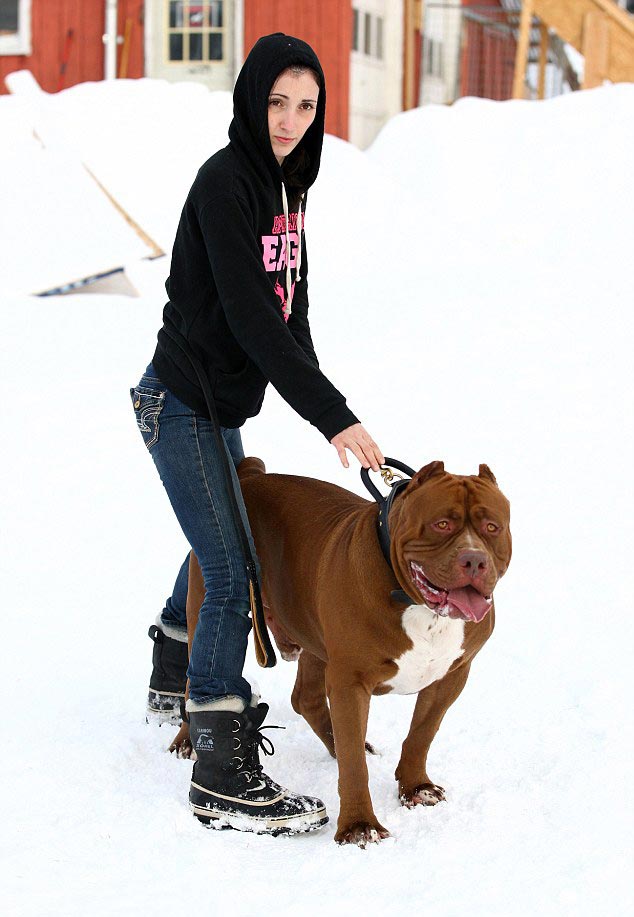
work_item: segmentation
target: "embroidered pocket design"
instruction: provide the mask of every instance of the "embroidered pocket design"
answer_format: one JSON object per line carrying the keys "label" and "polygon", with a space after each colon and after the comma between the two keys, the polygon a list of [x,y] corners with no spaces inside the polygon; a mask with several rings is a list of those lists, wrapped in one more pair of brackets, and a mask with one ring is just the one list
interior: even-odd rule
{"label": "embroidered pocket design", "polygon": [[153,391],[138,386],[129,390],[138,426],[148,451],[157,441],[159,436],[159,415],[164,405],[165,393]]}

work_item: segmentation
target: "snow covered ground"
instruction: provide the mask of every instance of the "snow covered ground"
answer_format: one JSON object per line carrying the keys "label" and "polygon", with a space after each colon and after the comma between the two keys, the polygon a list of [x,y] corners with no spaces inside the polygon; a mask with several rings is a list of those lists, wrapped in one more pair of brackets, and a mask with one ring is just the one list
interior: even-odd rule
{"label": "snow covered ground", "polygon": [[[17,218],[50,247],[63,270],[74,256],[72,211],[56,233],[41,192],[32,182],[33,155],[17,155],[12,143],[30,145],[29,125],[36,126],[48,156],[86,163],[149,235],[168,251],[182,202],[198,165],[224,142],[230,101],[192,85],[120,81],[79,86],[40,101],[0,96],[0,154],[5,198],[2,252],[12,262],[0,274],[4,350],[0,370],[4,441],[1,461],[4,636],[0,651],[9,717],[1,768],[3,912],[18,915],[167,914],[194,908],[208,914],[424,913],[433,917],[472,915],[619,915],[631,913],[632,596],[627,574],[632,558],[632,345],[634,192],[627,152],[634,149],[634,84],[608,87],[541,103],[464,100],[449,108],[431,107],[395,117],[365,154],[334,137],[326,140],[322,172],[309,202],[311,325],[322,366],[387,453],[417,467],[438,458],[456,473],[474,473],[480,461],[490,464],[512,505],[514,559],[496,594],[497,630],[474,664],[467,687],[444,721],[430,754],[430,776],[447,789],[448,802],[431,809],[404,810],[397,803],[393,773],[415,698],[384,696],[373,701],[368,736],[383,753],[368,760],[375,809],[394,837],[365,851],[332,843],[338,805],[336,766],[289,703],[295,665],[258,670],[252,653],[246,666],[271,706],[270,722],[283,725],[269,770],[278,780],[325,799],[333,821],[323,832],[285,840],[205,830],[190,816],[186,802],[190,765],[164,753],[173,732],[145,725],[144,706],[152,650],[145,632],[169,593],[187,547],[135,425],[128,394],[153,354],[169,260],[140,261],[136,241],[123,233],[119,255],[140,297],[90,294],[34,299],[28,281],[39,262],[38,249],[13,243]],[[245,451],[262,456],[270,470],[315,475],[365,494],[356,467],[344,472],[331,447],[270,390],[261,415],[244,428]],[[76,169],[51,181],[52,200],[67,192],[77,213]],[[167,129],[178,110],[178,131]]]}

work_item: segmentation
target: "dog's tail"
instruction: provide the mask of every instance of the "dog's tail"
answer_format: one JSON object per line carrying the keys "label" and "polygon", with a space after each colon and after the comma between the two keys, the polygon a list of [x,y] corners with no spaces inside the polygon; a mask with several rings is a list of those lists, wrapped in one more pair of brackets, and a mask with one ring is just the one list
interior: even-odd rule
{"label": "dog's tail", "polygon": [[252,477],[266,473],[266,469],[264,463],[260,458],[254,457],[245,457],[240,464],[237,470],[239,480],[242,481]]}

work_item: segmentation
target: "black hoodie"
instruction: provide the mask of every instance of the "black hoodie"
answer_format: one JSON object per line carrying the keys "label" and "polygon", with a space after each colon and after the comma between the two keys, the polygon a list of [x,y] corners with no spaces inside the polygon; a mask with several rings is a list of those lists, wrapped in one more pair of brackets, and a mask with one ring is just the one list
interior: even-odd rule
{"label": "black hoodie", "polygon": [[[260,411],[266,386],[269,380],[285,400],[328,439],[358,420],[346,405],[345,398],[320,371],[312,343],[308,321],[306,242],[302,231],[301,279],[297,283],[297,203],[318,176],[324,129],[325,85],[320,63],[309,45],[298,39],[279,33],[261,38],[251,50],[240,73],[234,91],[234,116],[229,129],[229,144],[202,165],[185,202],[175,240],[169,277],[166,283],[169,300],[163,312],[164,328],[174,328],[185,336],[209,378],[221,426],[238,427]],[[321,82],[315,119],[300,142],[279,167],[271,146],[268,125],[268,96],[278,74],[295,63],[315,69]],[[161,328],[152,362],[161,380],[181,401],[207,417],[208,413],[201,389],[188,360]],[[290,204],[289,231],[293,293],[291,315],[287,314],[286,227],[282,204],[282,182],[286,182]]]}

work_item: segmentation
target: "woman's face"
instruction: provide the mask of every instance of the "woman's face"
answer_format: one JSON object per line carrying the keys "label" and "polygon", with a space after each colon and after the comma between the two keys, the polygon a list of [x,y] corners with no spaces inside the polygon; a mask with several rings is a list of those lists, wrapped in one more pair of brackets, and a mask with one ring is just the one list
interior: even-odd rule
{"label": "woman's face", "polygon": [[277,161],[281,165],[285,157],[297,147],[307,130],[315,119],[319,87],[309,70],[299,74],[286,69],[278,76],[269,94],[268,109],[268,123],[271,146]]}

